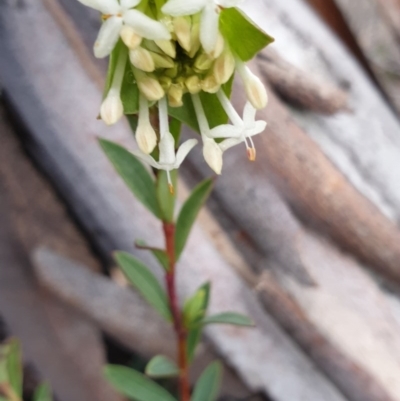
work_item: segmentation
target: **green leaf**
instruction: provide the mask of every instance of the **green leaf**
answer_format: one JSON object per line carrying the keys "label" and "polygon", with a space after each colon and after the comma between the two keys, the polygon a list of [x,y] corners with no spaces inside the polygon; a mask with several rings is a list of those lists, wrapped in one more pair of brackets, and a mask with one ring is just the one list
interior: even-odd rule
{"label": "green leaf", "polygon": [[255,325],[253,321],[249,317],[233,312],[226,312],[223,313],[206,317],[200,322],[203,324],[227,324],[239,326],[254,327]]}
{"label": "green leaf", "polygon": [[145,372],[148,376],[155,378],[173,377],[179,375],[179,369],[174,361],[167,357],[162,355],[158,355],[151,359],[151,361],[147,364]]}
{"label": "green leaf", "polygon": [[[202,327],[193,323],[195,323],[202,320],[206,314],[209,302],[211,285],[210,283],[207,283],[202,286],[199,289],[195,294],[192,299],[190,299],[185,303],[184,310],[184,318],[188,327],[187,350],[189,361],[192,361],[195,354],[196,348],[198,344],[201,339]],[[198,306],[198,311],[194,312],[189,312],[189,310],[193,310],[197,309],[198,300],[202,300],[202,305]],[[188,318],[186,316],[190,314],[195,320],[187,322]],[[200,296],[196,295],[198,294],[203,294]],[[190,301],[195,299],[196,297],[196,301]]]}
{"label": "green leaf", "polygon": [[181,210],[176,224],[175,245],[176,257],[178,260],[184,248],[192,227],[201,208],[206,201],[212,189],[214,183],[213,179],[206,179],[197,186],[186,201]]}
{"label": "green leaf", "polygon": [[170,223],[174,221],[174,215],[176,196],[177,180],[178,174],[176,169],[170,172],[171,179],[173,187],[173,193],[171,193],[169,188],[167,176],[167,172],[163,170],[159,170],[157,177],[157,196],[160,208],[163,216],[163,220]]}
{"label": "green leaf", "polygon": [[153,247],[147,245],[145,241],[141,240],[137,240],[134,245],[139,249],[147,250],[151,252],[156,258],[163,268],[167,271],[169,270],[169,258],[165,250]]}
{"label": "green leaf", "polygon": [[195,355],[196,348],[201,339],[202,327],[198,327],[190,330],[189,330],[187,338],[187,353],[189,362],[191,362],[193,359]]}
{"label": "green leaf", "polygon": [[115,252],[114,255],[118,264],[132,285],[136,288],[146,301],[156,309],[167,321],[171,321],[171,315],[166,294],[155,277],[145,265],[131,255],[125,252]]}
{"label": "green leaf", "polygon": [[275,40],[257,26],[240,10],[236,8],[224,8],[220,14],[220,23],[219,21],[220,30],[223,36],[227,41],[232,51],[243,61],[248,61],[254,58],[263,48],[272,43]]}
{"label": "green leaf", "polygon": [[22,364],[21,347],[19,341],[16,339],[12,339],[5,344],[6,361],[6,365],[8,376],[8,382],[11,387],[17,396],[21,398],[22,394],[23,370]]}
{"label": "green leaf", "polygon": [[34,394],[33,401],[52,401],[52,397],[50,387],[46,384],[42,383],[44,384],[39,385],[36,390]]}
{"label": "green leaf", "polygon": [[100,145],[111,162],[117,171],[129,188],[139,201],[151,211],[157,218],[161,219],[162,217],[160,209],[158,204],[155,184],[150,174],[143,165],[133,154],[121,146],[113,142],[103,139],[99,139]]}
{"label": "green leaf", "polygon": [[190,401],[215,401],[217,398],[219,392],[219,388],[222,376],[222,365],[218,362],[212,362],[205,370],[200,377],[196,385],[192,396]]}
{"label": "green leaf", "polygon": [[105,369],[105,375],[108,380],[113,386],[117,390],[125,396],[133,400],[138,401],[178,401],[162,387],[152,381],[142,374],[132,369],[123,366],[113,365],[108,365]]}
{"label": "green leaf", "polygon": [[197,323],[201,322],[204,317],[205,316],[209,301],[210,287],[210,283],[206,283],[199,288],[193,296],[186,301],[183,310],[184,321],[186,328],[190,328],[195,327]]}
{"label": "green leaf", "polygon": [[[203,92],[201,92],[200,96],[205,113],[211,129],[222,124],[226,124],[228,120],[228,117],[221,105],[216,95]],[[199,128],[196,115],[190,94],[186,94],[183,98],[183,106],[177,108],[169,107],[169,115],[173,116],[174,118],[187,125],[195,131],[199,132]],[[225,84],[222,87],[227,96],[230,97],[232,91],[233,77]]]}

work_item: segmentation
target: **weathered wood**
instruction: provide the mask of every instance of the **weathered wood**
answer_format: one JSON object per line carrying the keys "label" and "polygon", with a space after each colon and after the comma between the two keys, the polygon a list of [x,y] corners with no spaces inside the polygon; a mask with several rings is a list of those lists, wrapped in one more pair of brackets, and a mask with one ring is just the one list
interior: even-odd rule
{"label": "weathered wood", "polygon": [[[399,21],[398,15],[400,8],[397,4],[397,10],[394,10],[395,4],[379,0],[365,0],[361,2],[356,2],[349,0],[334,0],[341,11],[349,25],[362,51],[378,81],[394,105],[398,112],[400,112],[400,61],[399,36],[400,31],[396,32],[389,24],[393,23],[395,28]],[[390,7],[390,11],[386,7]]]}
{"label": "weathered wood", "polygon": [[[105,381],[102,374],[102,367],[105,362],[103,341],[98,330],[78,313],[63,305],[55,298],[43,292],[38,288],[29,263],[9,265],[1,258],[0,263],[0,280],[5,287],[10,286],[4,294],[0,308],[4,314],[12,335],[21,336],[29,360],[38,370],[44,380],[50,381],[55,392],[63,399],[68,399],[74,395],[77,400],[120,400],[118,396]],[[14,131],[8,125],[2,105],[0,111],[0,178],[3,202],[8,198],[8,208],[0,210],[13,228],[13,232],[4,231],[11,238],[15,235],[16,246],[10,246],[9,252],[22,252],[27,254],[39,244],[49,244],[63,254],[70,254],[86,263],[92,269],[99,269],[98,263],[91,254],[89,248],[63,208],[50,186],[36,169],[23,151]],[[37,338],[31,338],[30,333],[36,333]],[[76,392],[72,391],[67,387],[76,387]],[[9,230],[5,221],[3,229]],[[7,242],[0,245],[7,247]],[[32,329],[30,325],[39,327]],[[16,270],[11,273],[6,270]],[[43,335],[42,330],[48,331]],[[39,310],[32,311],[32,307]],[[62,378],[57,375],[66,376]]]}
{"label": "weathered wood", "polygon": [[[101,92],[90,79],[58,27],[43,6],[42,1],[28,4],[29,12],[1,4],[0,18],[3,29],[0,41],[0,49],[6,57],[0,59],[0,73],[12,104],[16,107],[31,130],[31,151],[51,175],[82,223],[92,234],[94,239],[104,252],[109,252],[115,248],[131,250],[134,237],[141,237],[150,242],[159,237],[160,227],[132,197],[114,172],[95,141],[94,134],[103,135],[130,146],[133,142],[131,135],[122,125],[109,129],[96,119]],[[258,389],[269,394],[278,401],[322,400],[337,401],[344,399],[340,393],[325,377],[318,372],[299,349],[264,312],[253,294],[236,276],[201,230],[195,229],[181,265],[178,274],[180,299],[186,297],[205,281],[212,280],[213,286],[210,313],[233,309],[251,316],[258,323],[258,328],[250,330],[227,327],[210,327],[206,329],[206,336],[251,389]],[[142,252],[139,256],[154,269],[154,261]],[[26,42],[26,31],[21,28],[30,25],[29,43]],[[17,46],[18,52],[11,51]]]}

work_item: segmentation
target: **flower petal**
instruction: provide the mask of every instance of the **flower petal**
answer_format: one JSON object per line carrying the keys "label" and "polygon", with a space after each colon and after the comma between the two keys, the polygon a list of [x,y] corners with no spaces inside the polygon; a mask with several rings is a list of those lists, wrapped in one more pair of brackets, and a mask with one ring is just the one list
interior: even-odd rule
{"label": "flower petal", "polygon": [[120,17],[112,16],[105,21],[101,27],[96,41],[94,45],[94,51],[95,57],[99,58],[103,58],[107,56],[111,53],[119,39],[119,34],[122,27],[122,20]]}
{"label": "flower petal", "polygon": [[174,168],[179,168],[179,167],[188,154],[193,148],[193,147],[197,145],[198,141],[195,139],[190,139],[182,143],[177,152],[176,156],[176,160],[174,166]]}
{"label": "flower petal", "polygon": [[141,0],[120,0],[121,6],[123,10],[128,10],[136,6],[140,3]]}
{"label": "flower petal", "polygon": [[256,121],[255,124],[254,128],[252,128],[251,133],[252,134],[246,136],[253,136],[262,133],[266,128],[267,124],[265,121],[259,120],[260,121]]}
{"label": "flower petal", "polygon": [[222,152],[224,152],[228,149],[239,144],[243,142],[243,138],[235,139],[237,138],[229,138],[218,144]]}
{"label": "flower petal", "polygon": [[182,16],[195,14],[199,12],[207,4],[208,0],[169,0],[161,9],[163,13],[168,15],[175,16]]}
{"label": "flower petal", "polygon": [[250,102],[246,102],[243,113],[243,119],[244,123],[246,126],[250,125],[254,125],[257,110]]}
{"label": "flower petal", "polygon": [[171,36],[167,28],[162,23],[152,19],[144,14],[137,10],[131,9],[133,10],[126,11],[123,16],[125,23],[130,26],[141,36],[148,39],[153,40],[161,40],[159,39],[169,40]]}
{"label": "flower petal", "polygon": [[175,141],[171,133],[167,132],[165,132],[163,137],[160,141],[159,146],[160,155],[159,160],[160,165],[173,165],[175,162],[176,157],[175,152]]}
{"label": "flower petal", "polygon": [[160,169],[161,167],[159,163],[155,161],[153,157],[150,156],[139,151],[135,151],[131,153],[142,161],[154,168]]}
{"label": "flower petal", "polygon": [[240,137],[243,131],[244,127],[239,127],[229,124],[224,124],[216,127],[210,130],[209,134],[207,136],[211,138],[223,138]]}
{"label": "flower petal", "polygon": [[201,17],[200,28],[200,41],[204,49],[208,53],[212,53],[216,46],[218,38],[219,26],[219,14],[216,8],[216,6],[213,2],[206,5],[203,10]]}
{"label": "flower petal", "polygon": [[86,6],[97,10],[101,12],[102,14],[109,15],[117,14],[119,12],[120,8],[120,7],[117,0],[77,0]]}

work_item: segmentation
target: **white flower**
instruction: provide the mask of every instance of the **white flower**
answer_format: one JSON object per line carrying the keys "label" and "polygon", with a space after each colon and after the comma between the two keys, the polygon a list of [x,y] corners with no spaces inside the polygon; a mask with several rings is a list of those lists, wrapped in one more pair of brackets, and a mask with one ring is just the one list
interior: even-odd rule
{"label": "white flower", "polygon": [[201,12],[200,29],[200,41],[205,51],[210,54],[214,52],[217,45],[219,30],[219,15],[222,7],[225,8],[229,8],[237,6],[243,0],[169,0],[162,8],[162,12],[175,17],[192,15]]}
{"label": "white flower", "polygon": [[211,130],[208,137],[215,138],[229,138],[218,145],[223,152],[231,147],[244,142],[246,146],[249,160],[254,161],[256,157],[256,150],[253,142],[252,137],[264,131],[266,127],[267,123],[261,120],[256,121],[256,114],[257,110],[253,107],[251,103],[247,102],[244,108],[243,115],[243,119],[241,119],[225,94],[221,89],[217,94],[217,95],[227,115],[234,125],[221,125]]}
{"label": "white flower", "polygon": [[109,55],[114,48],[119,38],[122,29],[124,25],[131,27],[139,36],[152,40],[169,40],[171,37],[167,28],[161,23],[152,19],[141,12],[132,8],[138,5],[141,0],[106,0],[78,0],[83,4],[101,12],[105,20],[100,30],[94,46],[94,53],[97,58],[103,58]]}
{"label": "white flower", "polygon": [[160,155],[158,162],[152,156],[139,152],[133,152],[133,154],[154,168],[164,170],[167,172],[168,182],[170,190],[173,194],[173,188],[170,173],[173,169],[178,169],[187,155],[198,142],[196,139],[190,139],[181,144],[176,154],[175,151],[175,142],[171,132],[166,132],[160,141],[159,146]]}
{"label": "white flower", "polygon": [[116,123],[123,115],[124,111],[123,104],[120,95],[125,69],[127,57],[127,51],[122,51],[119,56],[112,81],[111,86],[105,98],[102,103],[100,111],[100,115],[102,119],[107,125],[111,125]]}

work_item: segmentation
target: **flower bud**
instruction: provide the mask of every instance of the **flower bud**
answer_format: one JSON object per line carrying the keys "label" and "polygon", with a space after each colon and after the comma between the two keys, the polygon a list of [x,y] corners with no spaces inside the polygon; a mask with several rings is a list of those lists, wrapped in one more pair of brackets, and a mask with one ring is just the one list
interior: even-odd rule
{"label": "flower bud", "polygon": [[210,167],[216,174],[220,175],[222,171],[223,161],[222,157],[223,153],[217,143],[212,139],[203,136],[203,155],[205,160]]}
{"label": "flower bud", "polygon": [[134,29],[129,26],[125,25],[124,25],[121,30],[120,32],[120,36],[122,40],[127,47],[132,50],[137,48],[141,43],[142,41],[142,37],[136,33]]}
{"label": "flower bud", "polygon": [[185,80],[185,85],[190,94],[194,94],[199,93],[201,90],[201,83],[199,78],[197,75],[193,75],[191,76]]}
{"label": "flower bud", "polygon": [[101,106],[100,113],[101,119],[108,125],[114,124],[123,116],[124,110],[123,105],[119,93],[115,91],[110,90],[107,96],[104,100]]}
{"label": "flower bud", "polygon": [[172,84],[168,92],[168,101],[170,106],[173,107],[181,107],[183,104],[182,98],[183,96],[183,88],[181,85],[177,84]]}
{"label": "flower bud", "polygon": [[213,68],[214,75],[218,83],[223,84],[227,82],[231,77],[234,72],[235,68],[235,61],[234,57],[231,52],[227,47],[222,54],[218,58],[215,62]]}
{"label": "flower bud", "polygon": [[166,91],[170,88],[170,87],[172,83],[172,79],[169,77],[165,76],[161,76],[159,79],[159,81],[161,85],[165,92]]}
{"label": "flower bud", "polygon": [[157,53],[153,52],[150,52],[152,58],[156,69],[161,68],[165,69],[166,68],[172,68],[174,65],[174,61],[169,57],[165,55],[161,55]]}
{"label": "flower bud", "polygon": [[174,42],[170,40],[156,40],[155,43],[162,51],[170,57],[174,59],[175,59],[176,55],[176,49],[175,42]]}
{"label": "flower bud", "polygon": [[191,48],[189,53],[189,57],[193,58],[201,47],[200,36],[200,23],[196,23],[192,25],[191,34]]}
{"label": "flower bud", "polygon": [[241,62],[237,60],[236,65],[239,74],[240,74],[244,84],[247,97],[252,106],[257,109],[265,108],[268,102],[268,98],[266,90],[263,84],[259,78],[254,74],[250,70],[250,69]]}
{"label": "flower bud", "polygon": [[201,83],[201,87],[204,92],[211,93],[216,93],[220,89],[220,85],[217,81],[215,76],[213,75],[208,75]]}
{"label": "flower bud", "polygon": [[162,98],[165,93],[163,89],[158,80],[153,77],[144,74],[137,79],[138,87],[141,93],[145,96],[147,100],[152,101],[156,101]]}
{"label": "flower bud", "polygon": [[196,59],[194,63],[194,68],[200,73],[208,70],[211,66],[213,62],[213,60],[205,53],[201,53]]}
{"label": "flower bud", "polygon": [[178,64],[175,63],[173,67],[168,69],[164,72],[165,75],[171,78],[175,78],[178,74]]}
{"label": "flower bud", "polygon": [[214,50],[210,53],[209,54],[212,59],[215,59],[219,57],[222,53],[224,49],[224,45],[225,43],[223,38],[220,32],[219,31],[216,44]]}
{"label": "flower bud", "polygon": [[174,31],[178,41],[182,48],[188,52],[190,51],[191,47],[191,18],[188,16],[182,16],[180,17],[176,17],[173,21]]}
{"label": "flower bud", "polygon": [[150,154],[153,151],[157,144],[157,136],[154,129],[148,121],[139,122],[135,135],[137,143],[141,151],[146,154]]}
{"label": "flower bud", "polygon": [[133,66],[143,71],[147,72],[151,72],[155,70],[155,64],[152,57],[150,52],[142,47],[138,47],[138,48],[129,51],[129,57],[131,62]]}

